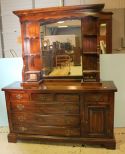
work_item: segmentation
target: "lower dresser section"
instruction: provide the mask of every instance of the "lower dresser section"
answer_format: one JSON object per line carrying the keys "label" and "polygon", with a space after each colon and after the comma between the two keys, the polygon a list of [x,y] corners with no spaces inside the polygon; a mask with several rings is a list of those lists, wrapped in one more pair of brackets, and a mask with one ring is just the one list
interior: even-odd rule
{"label": "lower dresser section", "polygon": [[52,141],[69,142],[87,144],[100,144],[105,146],[105,147],[114,149],[116,143],[114,137],[113,129],[114,119],[114,95],[115,89],[111,88],[107,89],[103,88],[88,90],[83,89],[78,91],[78,87],[77,89],[72,91],[68,90],[58,91],[54,92],[53,90],[49,90],[48,92],[41,90],[17,89],[12,90],[10,89],[5,90],[7,110],[10,130],[8,137],[8,142],[15,142],[19,139],[41,139],[44,141]]}
{"label": "lower dresser section", "polygon": [[13,113],[12,117],[13,125],[14,132],[19,133],[33,134],[37,134],[55,136],[80,136],[80,120],[79,115],[58,115],[60,114],[54,115],[48,115],[32,114],[27,112],[27,114],[25,113]]}

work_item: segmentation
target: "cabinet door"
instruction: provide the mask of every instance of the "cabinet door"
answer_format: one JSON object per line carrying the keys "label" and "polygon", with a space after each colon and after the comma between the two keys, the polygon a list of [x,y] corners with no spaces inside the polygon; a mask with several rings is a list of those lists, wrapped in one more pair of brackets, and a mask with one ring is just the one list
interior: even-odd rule
{"label": "cabinet door", "polygon": [[111,94],[103,93],[90,93],[92,94],[87,94],[83,96],[82,109],[83,109],[82,113],[81,128],[81,132],[82,136],[89,137],[112,137],[113,133],[113,110],[112,112],[113,104],[113,97]]}
{"label": "cabinet door", "polygon": [[109,109],[108,105],[98,105],[86,104],[85,107],[85,111],[84,126],[84,134],[85,136],[94,137],[102,137],[107,135],[109,130],[108,129],[108,121],[109,113]]}

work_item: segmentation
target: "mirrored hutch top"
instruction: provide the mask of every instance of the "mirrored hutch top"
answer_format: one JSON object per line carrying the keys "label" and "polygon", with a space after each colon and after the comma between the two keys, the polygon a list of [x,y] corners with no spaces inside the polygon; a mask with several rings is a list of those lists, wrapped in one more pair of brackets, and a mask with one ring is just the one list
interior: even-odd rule
{"label": "mirrored hutch top", "polygon": [[[19,17],[21,25],[22,43],[22,56],[23,60],[22,81],[22,85],[25,86],[29,85],[32,86],[36,86],[40,84],[44,80],[52,80],[56,79],[65,80],[79,80],[84,85],[93,83],[99,86],[100,82],[100,62],[99,55],[105,50],[104,48],[105,46],[108,50],[110,54],[111,50],[111,35],[102,37],[105,32],[105,28],[103,25],[104,21],[108,21],[107,22],[106,28],[111,26],[112,13],[108,12],[102,12],[103,7],[104,9],[104,4],[94,4],[90,5],[70,6],[36,9],[15,11],[13,12]],[[107,30],[112,30],[108,28]]]}

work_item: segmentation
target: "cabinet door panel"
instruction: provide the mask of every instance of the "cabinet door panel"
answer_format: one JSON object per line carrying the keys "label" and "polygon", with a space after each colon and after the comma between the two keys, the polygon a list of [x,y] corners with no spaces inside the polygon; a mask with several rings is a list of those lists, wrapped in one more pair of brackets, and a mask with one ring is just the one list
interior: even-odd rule
{"label": "cabinet door panel", "polygon": [[110,127],[109,124],[109,119],[110,113],[109,109],[110,109],[109,105],[100,105],[86,104],[85,107],[85,112],[83,124],[82,133],[83,136],[92,137],[100,137],[109,136],[110,132],[111,132],[109,128]]}

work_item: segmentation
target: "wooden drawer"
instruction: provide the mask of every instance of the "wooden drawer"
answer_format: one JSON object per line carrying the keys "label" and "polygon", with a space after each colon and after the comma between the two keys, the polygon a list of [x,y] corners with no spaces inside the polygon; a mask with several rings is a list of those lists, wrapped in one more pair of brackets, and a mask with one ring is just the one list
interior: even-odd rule
{"label": "wooden drawer", "polygon": [[56,101],[69,102],[79,102],[79,95],[75,94],[56,94]]}
{"label": "wooden drawer", "polygon": [[61,136],[72,137],[72,136],[76,137],[80,136],[80,128],[77,128],[63,127],[47,126],[33,125],[32,124],[32,128],[31,125],[24,124],[22,125],[14,125],[14,132],[18,133],[29,134],[38,134],[46,136]]}
{"label": "wooden drawer", "polygon": [[29,112],[29,110],[32,114],[32,112],[34,113],[49,114],[58,114],[56,113],[61,114],[79,114],[79,104],[77,103],[69,103],[65,102],[64,104],[64,102],[59,104],[60,103],[51,103],[45,104],[29,102],[22,102],[24,103],[18,102],[11,102],[11,105],[12,111],[16,111]]}
{"label": "wooden drawer", "polygon": [[22,93],[18,92],[20,93],[12,93],[11,92],[10,97],[11,102],[13,100],[20,101],[24,101],[29,100],[29,95],[26,93]]}
{"label": "wooden drawer", "polygon": [[53,101],[53,95],[51,94],[46,94],[36,93],[32,93],[31,96],[31,100],[34,101]]}
{"label": "wooden drawer", "polygon": [[27,123],[33,125],[39,125],[39,124],[43,126],[74,126],[72,127],[77,126],[81,125],[80,124],[80,119],[79,115],[57,115],[59,114],[55,115],[44,115],[32,113],[33,114],[29,113],[26,113],[22,112],[22,113],[17,112],[19,113],[14,113],[13,112],[12,117],[14,124]]}
{"label": "wooden drawer", "polygon": [[90,102],[107,102],[108,104],[109,95],[105,93],[87,93],[89,94],[85,94],[84,97],[84,101],[89,103]]}

